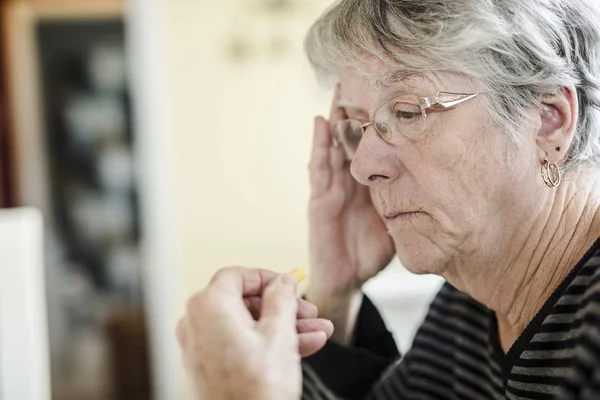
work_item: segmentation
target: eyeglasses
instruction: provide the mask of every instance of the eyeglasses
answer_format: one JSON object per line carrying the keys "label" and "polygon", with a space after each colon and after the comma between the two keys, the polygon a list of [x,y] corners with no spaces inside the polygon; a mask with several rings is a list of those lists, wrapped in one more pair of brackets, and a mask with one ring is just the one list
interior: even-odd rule
{"label": "eyeglasses", "polygon": [[403,138],[409,140],[416,140],[422,135],[426,128],[428,111],[444,111],[476,97],[483,92],[473,93],[462,93],[438,92],[435,96],[427,97],[422,97],[412,94],[403,94],[393,98],[376,110],[371,121],[365,123],[352,119],[341,120],[334,127],[333,131],[334,145],[342,144],[348,160],[352,160],[358,148],[361,139],[367,128],[372,125],[380,137],[387,142],[392,144],[396,143]]}

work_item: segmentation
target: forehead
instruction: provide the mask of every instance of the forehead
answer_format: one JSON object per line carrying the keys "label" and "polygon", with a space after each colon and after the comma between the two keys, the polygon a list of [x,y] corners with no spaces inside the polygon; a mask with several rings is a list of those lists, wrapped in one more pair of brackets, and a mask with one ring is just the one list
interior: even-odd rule
{"label": "forehead", "polygon": [[432,85],[420,74],[404,70],[394,70],[380,62],[368,62],[364,67],[359,70],[354,69],[341,71],[340,76],[340,105],[353,105],[357,108],[366,108],[377,105],[382,101],[386,101],[389,97],[402,92],[419,93],[427,92],[427,89]]}
{"label": "forehead", "polygon": [[365,105],[373,101],[379,101],[387,97],[404,92],[417,93],[423,93],[423,78],[419,76],[409,75],[400,71],[387,73],[379,76],[370,76],[359,72],[349,71],[344,71],[340,76],[340,103],[346,103],[350,104],[359,103]]}
{"label": "forehead", "polygon": [[457,91],[461,88],[465,88],[465,81],[460,82],[456,74],[437,72],[420,73],[413,70],[393,68],[379,60],[371,57],[360,69],[345,69],[340,72],[340,83],[341,87],[340,100],[340,105],[352,105],[356,108],[367,108],[380,105],[381,101],[387,101],[392,96],[405,92],[426,96],[434,95],[439,91]]}

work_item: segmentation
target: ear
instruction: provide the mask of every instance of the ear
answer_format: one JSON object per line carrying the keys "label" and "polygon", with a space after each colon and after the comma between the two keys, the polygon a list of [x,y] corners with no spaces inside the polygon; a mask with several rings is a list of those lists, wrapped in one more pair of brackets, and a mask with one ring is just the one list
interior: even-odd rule
{"label": "ear", "polygon": [[562,164],[572,143],[576,128],[579,113],[578,100],[578,96],[575,87],[562,87],[554,94],[542,96],[542,102],[545,107],[539,110],[541,119],[541,125],[537,134],[536,141],[538,148],[538,155],[540,160],[544,160],[546,156],[551,163]]}

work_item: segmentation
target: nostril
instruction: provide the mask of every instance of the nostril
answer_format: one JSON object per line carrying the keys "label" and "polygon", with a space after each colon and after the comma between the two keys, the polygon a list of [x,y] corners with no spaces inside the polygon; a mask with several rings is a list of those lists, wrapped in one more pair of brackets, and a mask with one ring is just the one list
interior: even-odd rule
{"label": "nostril", "polygon": [[388,179],[388,177],[383,175],[372,175],[367,179],[372,182],[373,182],[379,179],[383,180]]}

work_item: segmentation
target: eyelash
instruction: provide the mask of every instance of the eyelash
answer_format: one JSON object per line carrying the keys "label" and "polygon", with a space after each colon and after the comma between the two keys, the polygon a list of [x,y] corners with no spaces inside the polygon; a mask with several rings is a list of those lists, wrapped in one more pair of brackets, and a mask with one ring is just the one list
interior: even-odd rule
{"label": "eyelash", "polygon": [[419,113],[404,111],[397,110],[395,113],[397,118],[411,119],[419,115]]}

